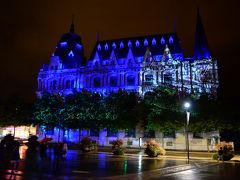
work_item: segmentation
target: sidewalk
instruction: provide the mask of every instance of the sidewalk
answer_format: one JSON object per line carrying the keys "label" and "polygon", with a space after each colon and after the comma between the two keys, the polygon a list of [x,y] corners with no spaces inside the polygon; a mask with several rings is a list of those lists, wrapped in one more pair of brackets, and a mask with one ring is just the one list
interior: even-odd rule
{"label": "sidewalk", "polygon": [[[212,159],[212,155],[217,152],[213,152],[195,151],[190,151],[189,153],[190,159],[195,160],[211,160],[216,161]],[[188,152],[184,151],[166,150],[166,154],[163,156],[156,157],[159,158],[159,157],[161,158],[178,159],[187,159],[187,153]],[[142,148],[126,148],[125,155],[132,156],[137,156],[142,155],[148,157],[145,153],[144,155],[144,149]],[[111,153],[111,147],[98,147],[98,152],[104,152]],[[240,162],[240,155],[235,155],[234,158],[227,162]]]}

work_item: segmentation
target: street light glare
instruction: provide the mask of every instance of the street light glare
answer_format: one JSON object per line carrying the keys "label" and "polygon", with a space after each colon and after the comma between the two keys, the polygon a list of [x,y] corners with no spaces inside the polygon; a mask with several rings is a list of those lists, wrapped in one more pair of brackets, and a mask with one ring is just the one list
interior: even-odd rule
{"label": "street light glare", "polygon": [[184,105],[185,108],[189,108],[190,107],[190,103],[188,102],[187,101]]}

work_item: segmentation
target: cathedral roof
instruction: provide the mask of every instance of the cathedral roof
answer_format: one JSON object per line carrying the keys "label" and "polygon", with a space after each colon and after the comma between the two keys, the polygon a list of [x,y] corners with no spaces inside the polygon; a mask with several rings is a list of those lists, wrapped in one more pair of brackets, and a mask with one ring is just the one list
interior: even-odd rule
{"label": "cathedral roof", "polygon": [[62,35],[61,40],[60,38],[60,42],[73,42],[81,44],[81,37],[79,35],[75,34],[75,31],[74,24],[72,21],[69,32]]}
{"label": "cathedral roof", "polygon": [[81,41],[81,37],[74,32],[74,25],[72,22],[69,32],[62,35],[60,40],[56,47],[56,49],[54,53],[54,55],[59,56],[66,68],[75,68],[81,65],[84,65],[85,63],[84,51],[83,46]]}
{"label": "cathedral roof", "polygon": [[176,33],[167,33],[169,34],[152,35],[135,37],[116,39],[99,41],[97,42],[91,55],[89,60],[92,60],[97,52],[98,52],[100,58],[103,59],[109,59],[109,58],[113,49],[117,58],[124,58],[128,55],[127,54],[130,47],[135,57],[140,57],[144,56],[145,53],[147,48],[149,48],[153,56],[158,55],[162,55],[164,51],[166,44],[167,44],[172,53],[183,53],[183,51],[180,45],[179,39]]}

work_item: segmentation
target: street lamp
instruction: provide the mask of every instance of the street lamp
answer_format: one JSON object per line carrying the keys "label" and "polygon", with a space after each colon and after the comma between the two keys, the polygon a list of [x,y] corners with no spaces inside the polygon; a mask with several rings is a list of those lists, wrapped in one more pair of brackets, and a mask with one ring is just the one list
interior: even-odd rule
{"label": "street lamp", "polygon": [[191,105],[189,102],[185,102],[184,105],[184,109],[185,107],[187,117],[186,130],[186,148],[187,152],[188,164],[189,162],[189,136],[188,127],[189,123],[190,113],[189,109]]}

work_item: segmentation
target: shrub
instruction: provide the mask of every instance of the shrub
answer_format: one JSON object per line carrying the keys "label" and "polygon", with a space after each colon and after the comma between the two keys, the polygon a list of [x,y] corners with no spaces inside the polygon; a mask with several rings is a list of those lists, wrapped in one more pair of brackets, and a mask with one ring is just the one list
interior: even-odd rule
{"label": "shrub", "polygon": [[94,146],[92,142],[92,139],[88,137],[84,137],[81,141],[81,150],[84,152],[88,152],[94,149]]}
{"label": "shrub", "polygon": [[[233,148],[232,144],[228,143],[224,141],[220,142],[217,146],[218,151],[221,147],[223,151],[223,160],[226,161],[231,160],[234,156]],[[217,156],[218,158],[218,153]],[[215,158],[214,156],[213,159]]]}
{"label": "shrub", "polygon": [[218,160],[219,156],[218,157],[218,153],[214,153],[212,156],[213,161],[214,160]]}
{"label": "shrub", "polygon": [[114,140],[112,143],[112,151],[114,155],[124,155],[124,148],[122,147],[123,145],[123,140],[121,139],[116,139],[118,140]]}
{"label": "shrub", "polygon": [[145,153],[150,157],[157,157],[159,155],[165,155],[166,153],[166,151],[159,145],[161,144],[154,140],[148,140],[150,141],[146,141],[144,145],[145,149]]}
{"label": "shrub", "polygon": [[223,155],[223,159],[224,161],[228,161],[232,159],[234,157],[233,152],[232,152],[228,151],[230,152],[225,152]]}

